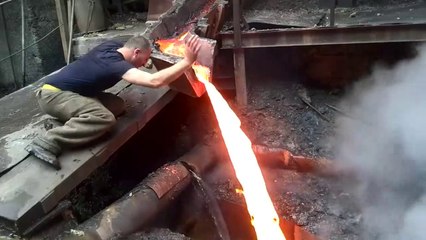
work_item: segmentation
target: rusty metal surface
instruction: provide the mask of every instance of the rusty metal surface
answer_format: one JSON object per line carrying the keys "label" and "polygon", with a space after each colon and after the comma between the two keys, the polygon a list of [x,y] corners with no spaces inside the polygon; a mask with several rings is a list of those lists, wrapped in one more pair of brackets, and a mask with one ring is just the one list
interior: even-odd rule
{"label": "rusty metal surface", "polygon": [[147,34],[149,38],[154,40],[159,39],[172,37],[183,32],[188,30],[193,27],[198,20],[208,15],[211,11],[217,7],[219,3],[224,2],[221,0],[182,0],[174,2],[176,3],[162,16],[158,20],[158,22],[149,28]]}
{"label": "rusty metal surface", "polygon": [[[159,21],[149,28],[146,34],[151,40],[166,39],[171,38],[186,31],[194,31],[196,21],[209,14],[221,4],[217,3],[223,1],[207,0],[200,1],[192,0],[182,0],[180,1],[176,1],[170,9],[165,14],[160,17]],[[169,85],[171,89],[175,90],[193,97],[200,97],[205,93],[205,89],[204,85],[198,81],[193,70],[189,69],[180,77]],[[212,73],[214,57],[216,53],[216,41],[204,38],[201,38],[202,44],[197,62],[210,68]],[[181,59],[161,54],[158,50],[154,50],[151,59],[158,70],[166,69]]]}
{"label": "rusty metal surface", "polygon": [[145,184],[153,190],[157,194],[158,198],[162,198],[166,193],[170,191],[173,187],[184,179],[190,176],[188,170],[181,164],[170,164],[164,166],[157,170],[149,180],[147,180]]}
{"label": "rusty metal surface", "polygon": [[214,145],[210,145],[201,143],[194,147],[192,150],[173,162],[165,165],[149,175],[135,188],[119,200],[78,227],[86,232],[96,233],[100,239],[111,239],[112,236],[124,237],[142,229],[148,223],[155,218],[158,213],[172,202],[190,183],[192,179],[190,173],[185,164],[185,163],[199,173],[204,172],[208,167],[214,163],[217,158],[218,151],[215,151]]}
{"label": "rusty metal surface", "polygon": [[[199,81],[198,80],[193,69],[188,69],[185,73],[176,80],[168,85],[169,87],[174,90],[185,94],[194,97],[198,97],[202,96],[206,92],[204,84]],[[201,65],[206,66],[210,68],[211,73],[213,72],[214,60],[216,53],[216,41],[204,38],[201,38],[201,47],[200,52],[196,61]],[[163,54],[156,50],[152,52],[151,58],[158,71],[169,67],[181,60],[181,58],[176,57]]]}
{"label": "rusty metal surface", "polygon": [[191,154],[187,154],[183,157],[178,160],[183,162],[197,174],[201,174],[211,167],[219,160],[223,159],[227,159],[227,151],[223,141],[218,139],[214,139],[206,143],[200,144],[196,146],[191,150]]}
{"label": "rusty metal surface", "polygon": [[[407,25],[394,25],[374,26],[356,27],[334,28],[297,29],[266,30],[243,32],[242,37],[242,48],[282,47],[289,46],[300,46],[323,45],[346,44],[376,43],[393,42],[417,42],[426,40],[426,24],[411,24]],[[230,49],[234,48],[233,32],[221,32],[222,49]]]}
{"label": "rusty metal surface", "polygon": [[208,26],[204,37],[210,38],[212,39],[216,39],[220,31],[223,27],[224,22],[226,17],[226,4],[224,3],[220,3],[222,4],[218,4],[217,8],[213,9],[213,11],[207,16],[208,20],[207,19]]}
{"label": "rusty metal surface", "polygon": [[153,1],[149,1],[149,5],[148,12],[147,21],[154,21],[158,20],[159,17],[169,9],[172,7],[173,0],[155,0]]}
{"label": "rusty metal surface", "polygon": [[[296,1],[290,0],[266,0],[262,1],[257,1],[251,6],[244,9],[243,14],[249,24],[253,27],[257,28],[257,26],[264,24],[276,25],[276,27],[294,27],[309,28],[328,25],[330,14],[329,10],[335,1],[327,0],[300,0]],[[426,5],[424,1],[406,1],[402,0],[386,1],[365,0],[358,3],[355,7],[347,8],[340,8],[354,5],[354,0],[339,0],[335,13],[335,20],[336,26],[360,26],[365,25],[423,23],[426,23]],[[327,6],[327,10],[321,8]],[[323,5],[322,2],[329,3]]]}
{"label": "rusty metal surface", "polygon": [[[205,89],[204,84],[198,81],[193,70],[189,69],[175,81],[169,84],[169,87],[174,90],[185,94],[194,97],[200,97],[205,93]],[[153,63],[158,70],[161,70],[169,67],[176,63],[180,59],[176,58],[172,58],[164,55],[158,52],[154,52],[151,56]]]}

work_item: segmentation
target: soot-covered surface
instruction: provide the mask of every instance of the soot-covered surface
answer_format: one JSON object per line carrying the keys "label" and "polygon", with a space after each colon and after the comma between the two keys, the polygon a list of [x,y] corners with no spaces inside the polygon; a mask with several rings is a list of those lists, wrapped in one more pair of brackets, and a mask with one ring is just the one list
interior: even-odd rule
{"label": "soot-covered surface", "polygon": [[[425,22],[426,18],[424,17],[425,9],[425,3],[421,0],[359,0],[357,6],[350,8],[338,8],[336,11],[336,26],[366,25],[372,25],[401,23],[412,23]],[[305,27],[328,26],[328,9],[324,9],[320,8],[318,0],[299,0],[295,1],[291,0],[260,0],[258,1],[250,1],[253,3],[246,6],[244,10],[244,16],[248,23],[266,23],[292,27]]]}
{"label": "soot-covered surface", "polygon": [[[341,75],[352,79],[341,79],[345,84],[335,84],[340,79],[331,79],[329,83],[315,81],[313,74],[306,71],[304,61],[314,60],[318,62],[330,60],[321,56],[339,56],[339,59],[351,58],[351,51],[346,51],[347,55],[339,55],[338,52],[343,52],[344,47],[333,47],[328,55],[321,51],[315,55],[303,54],[312,50],[298,48],[283,50],[275,49],[248,51],[246,56],[249,91],[249,106],[243,110],[235,107],[242,121],[242,127],[254,144],[260,144],[268,146],[288,149],[295,154],[318,158],[327,158],[333,161],[334,151],[332,143],[336,128],[335,122],[337,117],[343,116],[328,106],[338,107],[345,94],[345,90],[357,76],[350,76],[351,68],[357,68],[355,63],[333,65],[350,73]],[[318,177],[313,174],[296,172],[283,169],[266,167],[262,169],[266,184],[280,217],[294,222],[321,239],[360,239],[361,231],[362,215],[355,197],[350,189],[346,189],[344,183],[354,179]],[[206,176],[207,181],[212,185],[218,198],[234,202],[243,202],[243,197],[234,191],[240,186],[234,174],[232,166],[227,162],[223,162],[217,169]],[[373,64],[376,59],[386,55],[377,54],[357,56],[356,60]],[[376,49],[379,46],[371,46],[363,50]],[[305,103],[302,99],[311,104],[319,113]],[[364,74],[368,74],[368,68],[364,67]],[[322,71],[327,72],[330,68],[324,67]],[[388,63],[393,61],[388,59]]]}

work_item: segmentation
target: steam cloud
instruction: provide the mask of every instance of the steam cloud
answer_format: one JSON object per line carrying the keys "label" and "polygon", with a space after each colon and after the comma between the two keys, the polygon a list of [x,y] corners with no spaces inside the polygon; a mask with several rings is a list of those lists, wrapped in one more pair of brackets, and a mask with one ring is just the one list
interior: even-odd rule
{"label": "steam cloud", "polygon": [[364,232],[362,239],[392,240],[413,239],[419,240],[426,239],[423,228],[426,222],[426,45],[417,47],[417,55],[414,59],[402,61],[391,68],[377,67],[369,77],[355,86],[352,92],[342,104],[342,108],[347,109],[355,119],[344,117],[338,119],[336,149],[336,158],[346,167],[353,169],[358,177],[358,185],[352,187],[358,197],[362,212],[362,221]]}

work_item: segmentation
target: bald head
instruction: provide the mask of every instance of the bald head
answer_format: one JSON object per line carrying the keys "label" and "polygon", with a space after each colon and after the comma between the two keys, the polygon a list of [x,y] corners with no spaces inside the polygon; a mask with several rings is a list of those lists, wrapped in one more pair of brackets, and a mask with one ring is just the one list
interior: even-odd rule
{"label": "bald head", "polygon": [[131,38],[126,42],[122,48],[116,50],[119,51],[124,57],[124,59],[133,65],[138,68],[145,65],[147,62],[151,54],[151,45],[148,39],[142,36],[136,36]]}
{"label": "bald head", "polygon": [[137,48],[141,50],[147,50],[151,48],[151,46],[149,40],[143,36],[137,36],[130,38],[124,45],[124,47],[131,49],[135,49]]}

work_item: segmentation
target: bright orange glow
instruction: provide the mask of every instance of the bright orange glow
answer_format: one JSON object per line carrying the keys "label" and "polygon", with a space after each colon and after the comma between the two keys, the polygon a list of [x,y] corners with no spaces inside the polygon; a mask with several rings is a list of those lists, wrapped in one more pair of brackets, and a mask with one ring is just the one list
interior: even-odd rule
{"label": "bright orange glow", "polygon": [[212,82],[210,81],[211,76],[211,72],[209,68],[205,66],[201,65],[197,64],[199,63],[194,63],[192,66],[193,69],[198,79],[206,79],[206,81]]}
{"label": "bright orange glow", "polygon": [[[231,160],[237,177],[242,186],[242,190],[239,191],[244,195],[248,211],[251,217],[251,222],[255,229],[258,240],[276,240],[285,239],[284,235],[279,226],[279,219],[269,195],[265,184],[263,176],[252,148],[252,143],[242,130],[240,120],[230,107],[223,97],[211,82],[211,73],[208,67],[194,63],[192,66],[197,77],[205,86],[209,96]],[[160,51],[163,44],[164,53],[180,56],[184,52],[183,35],[179,39],[171,40],[160,40],[156,42],[160,44]]]}
{"label": "bright orange glow", "polygon": [[[279,218],[267,191],[263,176],[253,151],[251,142],[241,128],[241,123],[239,119],[219,92],[204,74],[197,74],[198,79],[205,84],[209,96],[217,119],[231,160],[237,177],[243,188],[242,192],[245,198],[248,210],[251,217],[251,222],[255,229],[258,240],[274,240],[285,239],[279,225]],[[199,66],[193,66],[194,69]]]}
{"label": "bright orange glow", "polygon": [[188,32],[185,33],[180,35],[179,37],[171,39],[165,39],[157,40],[156,42],[159,46],[159,48],[161,52],[176,56],[183,57],[185,56],[185,46],[184,39],[188,33]]}

